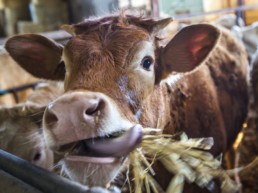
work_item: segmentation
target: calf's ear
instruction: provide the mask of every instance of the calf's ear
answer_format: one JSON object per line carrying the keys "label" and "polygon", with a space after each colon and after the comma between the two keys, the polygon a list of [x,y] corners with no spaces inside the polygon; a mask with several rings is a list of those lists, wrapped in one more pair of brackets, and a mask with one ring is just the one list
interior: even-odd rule
{"label": "calf's ear", "polygon": [[218,40],[220,35],[220,31],[212,25],[204,24],[198,24],[196,25],[192,25],[184,28],[176,34],[172,40],[168,43],[164,49],[162,49],[160,57],[161,61],[158,72],[157,76],[159,79],[157,82],[161,79],[166,78],[172,71],[179,72],[185,72],[190,71],[194,69],[203,62],[212,50],[216,44]]}
{"label": "calf's ear", "polygon": [[65,68],[64,63],[62,60],[62,50],[63,50],[62,46],[47,38],[43,36],[35,34],[25,34],[23,35],[17,35],[12,37],[8,39],[5,45],[6,50],[15,61],[22,67],[27,71],[33,75],[39,78],[54,80],[64,80],[65,74]]}

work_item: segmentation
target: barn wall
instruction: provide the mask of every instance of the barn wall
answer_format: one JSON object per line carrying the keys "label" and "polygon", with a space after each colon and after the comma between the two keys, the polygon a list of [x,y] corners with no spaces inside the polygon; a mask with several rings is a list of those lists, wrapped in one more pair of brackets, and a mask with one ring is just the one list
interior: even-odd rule
{"label": "barn wall", "polygon": [[[247,25],[249,25],[254,22],[257,21],[258,21],[258,9],[252,9],[254,10],[249,10],[245,12],[246,21]],[[245,0],[245,4],[247,5],[251,5],[258,4],[258,0]]]}

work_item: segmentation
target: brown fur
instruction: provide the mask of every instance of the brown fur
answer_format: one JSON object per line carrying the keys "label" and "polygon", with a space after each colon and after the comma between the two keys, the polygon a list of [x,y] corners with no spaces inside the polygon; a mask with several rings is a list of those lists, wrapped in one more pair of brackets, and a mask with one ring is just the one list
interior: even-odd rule
{"label": "brown fur", "polygon": [[[247,76],[248,72],[246,67],[247,63],[247,57],[242,46],[237,43],[228,32],[223,30],[223,35],[218,45],[212,53],[211,57],[193,72],[188,74],[172,88],[167,87],[167,92],[165,92],[165,97],[169,97],[171,110],[168,119],[168,123],[165,127],[164,132],[171,133],[171,128],[175,128],[175,132],[179,131],[183,131],[187,133],[189,137],[205,137],[212,136],[214,139],[214,144],[212,151],[215,155],[219,155],[219,153],[224,152],[230,148],[242,126],[246,116],[248,99],[247,90]],[[167,175],[162,177],[157,177],[157,179],[163,179],[158,182],[166,186],[169,182]],[[157,102],[150,104],[156,106]],[[169,105],[163,103],[164,107]],[[166,112],[164,117],[167,117]]]}
{"label": "brown fur", "polygon": [[[204,136],[214,136],[218,135],[218,142],[214,142],[221,147],[217,154],[228,147],[232,144],[240,128],[246,114],[247,94],[247,59],[246,54],[243,48],[232,36],[228,31],[221,29],[223,33],[220,41],[213,52],[211,57],[195,71],[187,75],[174,86],[164,91],[165,98],[169,97],[171,102],[169,106],[172,107],[169,120],[173,120],[173,124],[169,121],[167,126],[168,130],[175,128],[185,131],[193,137]],[[73,69],[66,78],[66,83],[68,90],[84,89],[101,92],[114,97],[119,94],[114,83],[124,74],[129,77],[126,67],[128,59],[128,53],[135,43],[141,40],[150,38],[147,32],[141,29],[135,29],[135,25],[130,24],[131,20],[126,21],[112,17],[113,21],[108,22],[109,18],[106,18],[97,22],[85,22],[74,26],[78,34],[66,47],[65,53],[71,59],[71,63],[67,64],[67,69]],[[160,108],[164,104],[156,105],[160,102],[160,98],[146,107],[158,112],[155,107]],[[149,121],[157,119],[160,116],[156,115],[151,118],[147,118],[145,125],[150,126]],[[118,106],[123,106],[127,102],[120,99]],[[207,128],[218,128],[221,132],[216,131],[211,135],[212,130]],[[160,87],[157,87],[153,95],[158,98],[155,93],[157,91],[160,96]],[[133,24],[139,25],[140,21],[135,19]],[[138,85],[128,85],[136,90]],[[112,28],[121,28],[118,33]],[[125,39],[131,40],[124,45]],[[204,130],[197,128],[206,128],[207,135]],[[143,102],[145,98],[140,98],[139,101]],[[72,54],[78,54],[74,58]],[[158,124],[152,124],[155,128]],[[151,112],[146,114],[154,115]],[[110,73],[103,73],[108,71]],[[117,24],[118,21],[122,22]]]}
{"label": "brown fur", "polygon": [[257,102],[258,96],[258,76],[257,78],[258,70],[258,52],[256,52],[251,67],[250,72],[250,77],[249,98],[249,105],[248,114],[246,122],[246,126],[243,130],[242,136],[243,135],[242,139],[238,145],[236,152],[235,166],[236,168],[243,167],[243,170],[238,173],[237,178],[242,185],[242,192],[245,193],[253,192],[257,192],[257,171],[256,173],[257,167],[258,137],[257,133],[258,129],[258,100]]}

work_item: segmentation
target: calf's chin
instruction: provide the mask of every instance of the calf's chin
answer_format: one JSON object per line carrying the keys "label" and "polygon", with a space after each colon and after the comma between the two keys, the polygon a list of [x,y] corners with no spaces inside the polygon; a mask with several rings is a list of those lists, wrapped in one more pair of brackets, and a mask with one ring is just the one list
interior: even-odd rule
{"label": "calf's chin", "polygon": [[79,160],[74,161],[65,159],[64,158],[62,168],[68,177],[73,180],[89,186],[106,186],[109,182],[113,181],[116,177],[121,171],[123,167],[124,164],[122,158],[117,158],[111,163],[104,163],[100,164],[96,163],[88,163],[84,161],[77,161]]}

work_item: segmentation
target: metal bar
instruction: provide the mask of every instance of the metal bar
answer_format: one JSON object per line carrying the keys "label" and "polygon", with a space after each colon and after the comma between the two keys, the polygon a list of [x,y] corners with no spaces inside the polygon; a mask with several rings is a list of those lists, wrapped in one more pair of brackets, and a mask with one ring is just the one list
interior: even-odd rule
{"label": "metal bar", "polygon": [[182,20],[189,19],[195,17],[201,17],[209,15],[224,14],[232,12],[241,11],[251,10],[254,9],[258,9],[258,4],[254,4],[254,5],[241,6],[233,8],[229,8],[223,9],[207,12],[196,13],[188,14],[175,15],[173,18],[177,20]]}
{"label": "metal bar", "polygon": [[[239,24],[238,22],[239,20],[240,17],[244,22],[245,23],[246,23],[245,14],[243,10],[238,10],[240,9],[236,10],[237,22],[238,26]],[[244,4],[243,0],[238,0],[238,5],[239,7],[243,7],[244,5]]]}
{"label": "metal bar", "polygon": [[19,179],[37,189],[45,193],[85,193],[89,188],[78,183],[74,182],[43,169],[32,164],[31,163],[11,154],[0,149],[0,169],[13,176]]}
{"label": "metal bar", "polygon": [[42,82],[33,82],[35,83],[31,83],[27,84],[12,88],[6,89],[4,89],[0,90],[0,96],[3,95],[11,93],[14,93],[24,90],[31,88],[31,89],[35,89],[36,86]]}
{"label": "metal bar", "polygon": [[[50,39],[52,39],[58,42],[61,41],[66,40],[64,39],[68,39],[72,36],[70,34],[63,30],[59,30],[55,31],[47,32],[38,33]],[[0,45],[6,44],[5,43],[7,39],[8,38],[0,38]]]}
{"label": "metal bar", "polygon": [[45,32],[39,33],[39,34],[44,36],[48,38],[56,41],[57,42],[62,42],[71,38],[72,36],[72,35],[63,30],[59,30],[57,31]]}
{"label": "metal bar", "polygon": [[12,92],[12,94],[15,100],[16,104],[20,103],[19,102],[19,98],[17,92]]}
{"label": "metal bar", "polygon": [[0,171],[0,189],[0,193],[42,193],[42,192],[34,188],[20,180],[5,172],[1,170]]}

